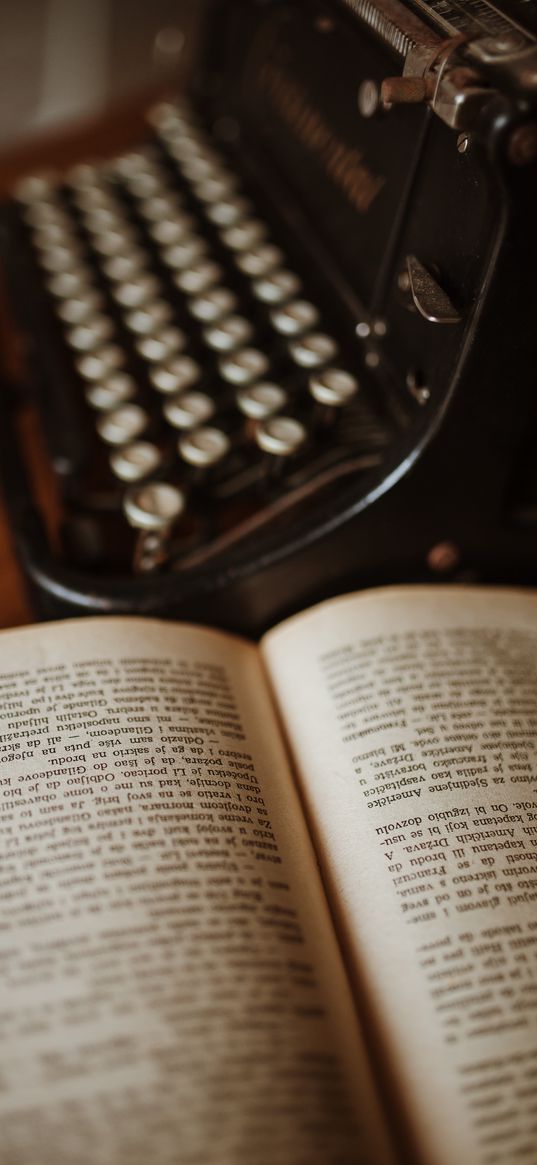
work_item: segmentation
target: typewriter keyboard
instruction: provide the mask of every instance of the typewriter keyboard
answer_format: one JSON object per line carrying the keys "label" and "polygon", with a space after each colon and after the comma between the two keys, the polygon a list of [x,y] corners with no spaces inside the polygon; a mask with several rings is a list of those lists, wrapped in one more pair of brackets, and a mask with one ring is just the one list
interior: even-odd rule
{"label": "typewriter keyboard", "polygon": [[[40,289],[40,307],[54,351],[54,384],[45,405],[50,436],[70,517],[64,529],[69,551],[79,563],[141,571],[184,568],[266,522],[277,521],[343,476],[362,473],[378,464],[390,436],[389,422],[378,414],[359,374],[356,350],[336,319],[329,318],[287,240],[280,239],[274,217],[260,211],[247,185],[188,106],[165,103],[150,110],[151,135],[139,150],[93,165],[80,165],[57,180],[42,175],[27,179],[15,193],[21,244]],[[75,452],[65,456],[66,428]]]}

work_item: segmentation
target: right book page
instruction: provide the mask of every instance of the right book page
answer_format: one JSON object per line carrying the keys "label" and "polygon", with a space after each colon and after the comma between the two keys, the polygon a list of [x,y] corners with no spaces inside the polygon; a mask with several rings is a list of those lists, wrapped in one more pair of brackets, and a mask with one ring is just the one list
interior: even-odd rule
{"label": "right book page", "polygon": [[433,1165],[535,1165],[537,1040],[537,596],[514,591],[412,587],[376,591],[331,601],[284,623],[265,638],[263,650],[298,773],[302,794],[336,919],[381,1053],[425,1160]]}

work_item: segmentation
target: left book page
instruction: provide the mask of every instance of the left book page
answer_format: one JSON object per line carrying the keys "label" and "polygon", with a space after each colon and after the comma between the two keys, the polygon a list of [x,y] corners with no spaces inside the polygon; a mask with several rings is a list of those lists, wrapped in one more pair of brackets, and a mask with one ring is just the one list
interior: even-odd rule
{"label": "left book page", "polygon": [[1,634],[0,805],[0,1165],[213,1165],[382,1164],[391,1157],[307,832],[255,647],[220,633],[132,619],[96,619]]}

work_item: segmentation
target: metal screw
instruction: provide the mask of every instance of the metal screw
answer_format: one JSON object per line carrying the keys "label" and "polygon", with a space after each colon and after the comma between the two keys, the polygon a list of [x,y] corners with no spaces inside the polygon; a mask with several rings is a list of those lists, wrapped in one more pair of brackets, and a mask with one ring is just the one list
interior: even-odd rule
{"label": "metal screw", "polygon": [[362,117],[367,118],[373,117],[379,108],[380,100],[380,90],[378,85],[373,79],[366,79],[360,85],[358,90],[357,101],[359,111]]}

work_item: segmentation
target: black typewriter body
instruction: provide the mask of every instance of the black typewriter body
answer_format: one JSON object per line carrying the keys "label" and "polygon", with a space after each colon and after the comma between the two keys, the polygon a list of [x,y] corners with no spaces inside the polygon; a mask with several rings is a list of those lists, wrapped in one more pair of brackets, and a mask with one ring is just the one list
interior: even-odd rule
{"label": "black typewriter body", "polygon": [[21,555],[44,616],[104,612],[133,612],[199,620],[255,634],[288,613],[342,589],[393,582],[450,579],[530,583],[537,582],[537,318],[535,293],[537,165],[537,4],[377,0],[214,1],[207,7],[204,42],[190,93],[149,111],[147,138],[119,159],[94,159],[64,175],[29,178],[2,212],[5,255],[16,312],[29,345],[32,380],[65,510],[59,545],[51,549],[27,484],[23,459],[8,437],[3,469]]}

